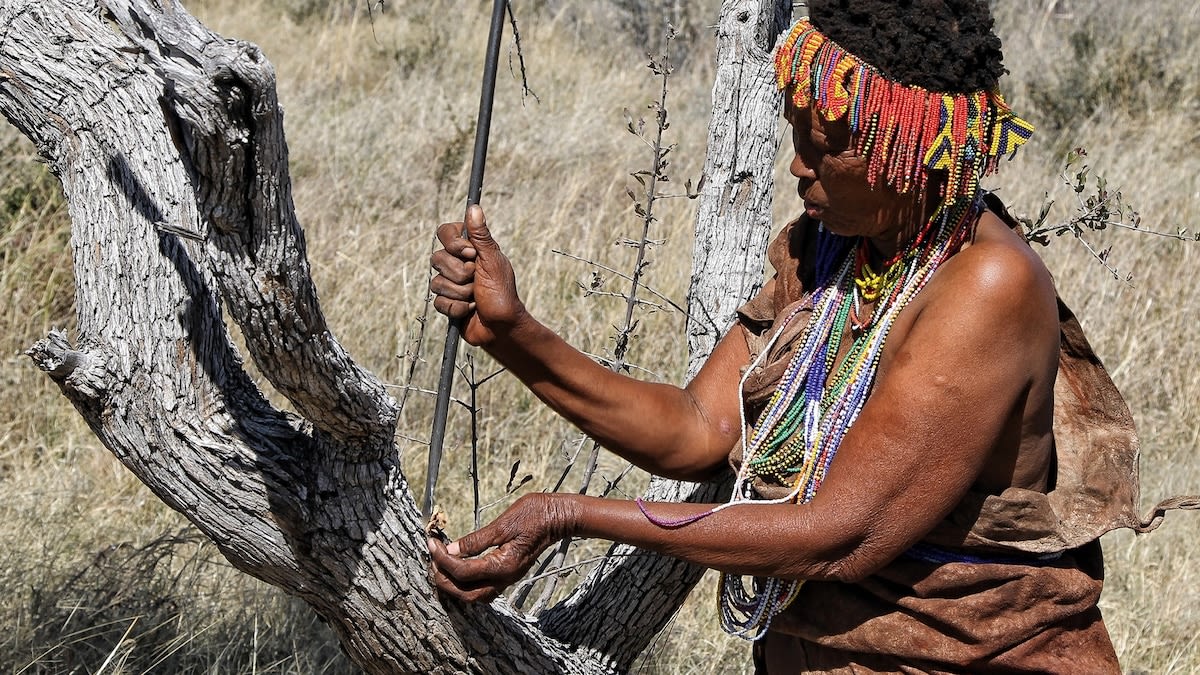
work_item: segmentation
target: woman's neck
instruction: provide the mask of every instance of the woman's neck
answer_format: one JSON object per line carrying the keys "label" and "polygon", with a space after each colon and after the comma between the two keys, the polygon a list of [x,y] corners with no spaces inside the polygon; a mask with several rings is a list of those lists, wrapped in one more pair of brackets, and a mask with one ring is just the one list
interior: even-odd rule
{"label": "woman's neck", "polygon": [[869,252],[872,264],[878,267],[899,257],[917,240],[918,236],[933,218],[941,201],[938,187],[931,185],[921,195],[904,195],[907,199],[898,200],[895,209],[883,215],[893,224],[877,235],[867,238]]}

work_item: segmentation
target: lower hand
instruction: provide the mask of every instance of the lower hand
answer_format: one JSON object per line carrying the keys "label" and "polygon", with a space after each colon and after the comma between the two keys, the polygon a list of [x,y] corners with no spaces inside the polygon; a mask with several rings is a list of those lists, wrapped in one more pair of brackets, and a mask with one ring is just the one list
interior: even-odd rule
{"label": "lower hand", "polygon": [[489,602],[524,576],[536,561],[538,556],[556,541],[572,535],[575,529],[577,505],[567,495],[538,493],[521,497],[495,521],[447,546],[434,539],[428,540],[434,566],[433,579],[438,589],[446,595],[467,602]]}

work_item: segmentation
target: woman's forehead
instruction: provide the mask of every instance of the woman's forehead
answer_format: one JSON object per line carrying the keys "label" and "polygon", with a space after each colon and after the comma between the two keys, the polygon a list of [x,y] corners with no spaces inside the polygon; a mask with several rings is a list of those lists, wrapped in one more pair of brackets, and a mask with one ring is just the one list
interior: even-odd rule
{"label": "woman's forehead", "polygon": [[815,127],[820,125],[823,121],[822,116],[811,106],[799,107],[790,101],[785,102],[784,117],[789,123],[806,127]]}
{"label": "woman's forehead", "polygon": [[789,101],[785,104],[784,117],[794,127],[818,130],[827,136],[834,137],[841,137],[849,134],[849,127],[845,116],[833,121],[826,119],[824,115],[811,106],[800,108]]}

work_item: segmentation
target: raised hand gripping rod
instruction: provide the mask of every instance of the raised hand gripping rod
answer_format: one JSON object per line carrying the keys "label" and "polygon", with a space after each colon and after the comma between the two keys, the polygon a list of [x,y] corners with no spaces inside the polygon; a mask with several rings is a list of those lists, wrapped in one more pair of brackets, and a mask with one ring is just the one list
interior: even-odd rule
{"label": "raised hand gripping rod", "polygon": [[[501,39],[507,0],[494,0],[485,60],[467,204],[467,208],[480,202],[492,112]],[[429,445],[428,465],[425,486],[423,514],[426,519],[432,517],[434,501],[434,491],[441,461],[457,351],[462,329],[462,321],[451,319],[448,326],[438,385],[433,424]]]}

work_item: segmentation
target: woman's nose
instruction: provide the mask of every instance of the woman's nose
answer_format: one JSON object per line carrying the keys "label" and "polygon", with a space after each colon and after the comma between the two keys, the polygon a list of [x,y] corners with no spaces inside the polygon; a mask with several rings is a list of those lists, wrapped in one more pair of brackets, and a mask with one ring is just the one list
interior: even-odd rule
{"label": "woman's nose", "polygon": [[790,165],[790,172],[795,178],[804,179],[816,180],[817,177],[814,170],[807,164],[799,153],[796,153]]}

